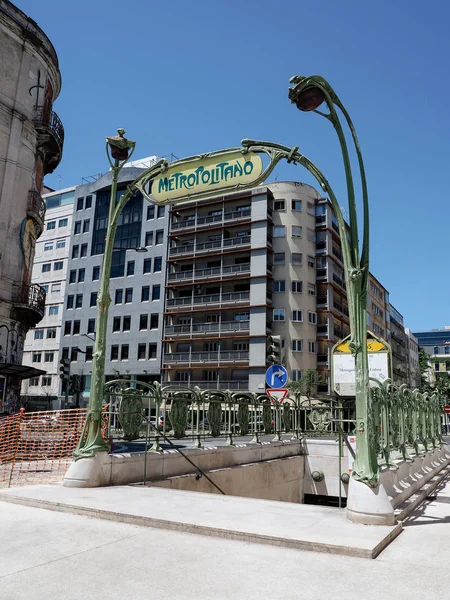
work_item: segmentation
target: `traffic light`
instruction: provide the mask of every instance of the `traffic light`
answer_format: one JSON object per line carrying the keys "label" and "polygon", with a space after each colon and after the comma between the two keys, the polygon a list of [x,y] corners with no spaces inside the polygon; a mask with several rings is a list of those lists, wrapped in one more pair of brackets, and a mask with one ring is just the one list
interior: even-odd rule
{"label": "traffic light", "polygon": [[68,359],[61,359],[60,362],[60,379],[64,382],[68,382],[70,377],[70,360]]}
{"label": "traffic light", "polygon": [[267,337],[266,361],[268,365],[278,364],[282,364],[282,348],[281,337],[278,335],[271,335]]}
{"label": "traffic light", "polygon": [[69,395],[73,395],[81,391],[81,376],[76,374],[70,376],[69,391]]}

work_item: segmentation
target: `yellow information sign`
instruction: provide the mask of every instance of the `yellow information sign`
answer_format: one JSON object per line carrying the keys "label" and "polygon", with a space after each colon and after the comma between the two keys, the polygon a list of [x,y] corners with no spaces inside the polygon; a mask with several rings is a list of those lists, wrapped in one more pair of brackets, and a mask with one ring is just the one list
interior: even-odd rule
{"label": "yellow information sign", "polygon": [[[387,346],[381,342],[376,340],[372,340],[368,339],[367,342],[367,352],[375,353],[378,352],[387,352],[388,350]],[[335,352],[342,353],[351,353],[349,346],[349,342],[344,342],[335,347]]]}
{"label": "yellow information sign", "polygon": [[171,167],[164,173],[160,175],[153,181],[151,191],[153,197],[157,203],[201,193],[209,192],[213,195],[223,189],[243,184],[247,186],[258,179],[262,175],[263,165],[261,157],[253,152],[244,153],[234,150],[229,152],[223,152],[215,156],[204,157]]}

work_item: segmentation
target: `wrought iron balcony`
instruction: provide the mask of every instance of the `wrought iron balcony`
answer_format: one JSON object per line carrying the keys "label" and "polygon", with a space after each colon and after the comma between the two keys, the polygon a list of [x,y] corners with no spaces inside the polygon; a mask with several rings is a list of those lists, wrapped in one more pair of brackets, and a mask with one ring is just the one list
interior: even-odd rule
{"label": "wrought iron balcony", "polygon": [[169,354],[165,354],[163,358],[163,363],[170,363],[175,362],[179,364],[207,363],[238,362],[248,362],[249,358],[249,351],[216,351],[214,352],[185,352]]}
{"label": "wrought iron balcony", "polygon": [[33,327],[43,318],[45,309],[45,303],[46,293],[43,287],[37,284],[17,286],[12,299],[13,305],[12,314],[13,318],[25,322],[28,327]]}
{"label": "wrought iron balcony", "polygon": [[64,128],[60,119],[56,113],[47,109],[47,107],[41,106],[36,109],[33,120],[38,136],[38,146],[44,149],[45,160],[44,163],[44,174],[52,173],[61,161],[64,141]]}
{"label": "wrought iron balcony", "polygon": [[44,227],[44,222],[46,210],[46,205],[43,199],[38,191],[31,190],[28,194],[27,214],[34,222],[36,227],[37,237],[38,237],[42,234]]}

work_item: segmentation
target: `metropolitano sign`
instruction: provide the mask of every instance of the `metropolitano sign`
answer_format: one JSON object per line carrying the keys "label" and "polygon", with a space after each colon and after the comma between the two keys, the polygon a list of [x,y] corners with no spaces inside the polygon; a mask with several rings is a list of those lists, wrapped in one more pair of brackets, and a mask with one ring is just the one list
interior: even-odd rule
{"label": "metropolitano sign", "polygon": [[206,194],[213,195],[222,190],[229,188],[249,187],[254,182],[260,178],[263,170],[263,164],[261,156],[253,152],[244,152],[237,150],[232,150],[193,159],[172,166],[153,180],[151,187],[151,193],[156,203],[165,203],[184,198],[188,200],[190,196]]}

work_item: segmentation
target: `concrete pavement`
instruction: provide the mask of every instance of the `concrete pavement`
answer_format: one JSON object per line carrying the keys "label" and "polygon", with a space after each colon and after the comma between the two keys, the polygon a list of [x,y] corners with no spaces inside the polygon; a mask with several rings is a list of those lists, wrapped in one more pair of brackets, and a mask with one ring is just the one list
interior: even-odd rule
{"label": "concrete pavement", "polygon": [[2,543],[0,566],[0,597],[4,600],[73,600],[100,595],[107,598],[191,600],[195,598],[217,600],[282,597],[287,600],[318,600],[329,597],[345,600],[421,599],[438,600],[449,596],[447,571],[450,558],[450,483],[442,487],[434,500],[425,505],[410,518],[402,534],[375,560],[290,549],[156,529],[5,503],[0,503],[0,528]]}

